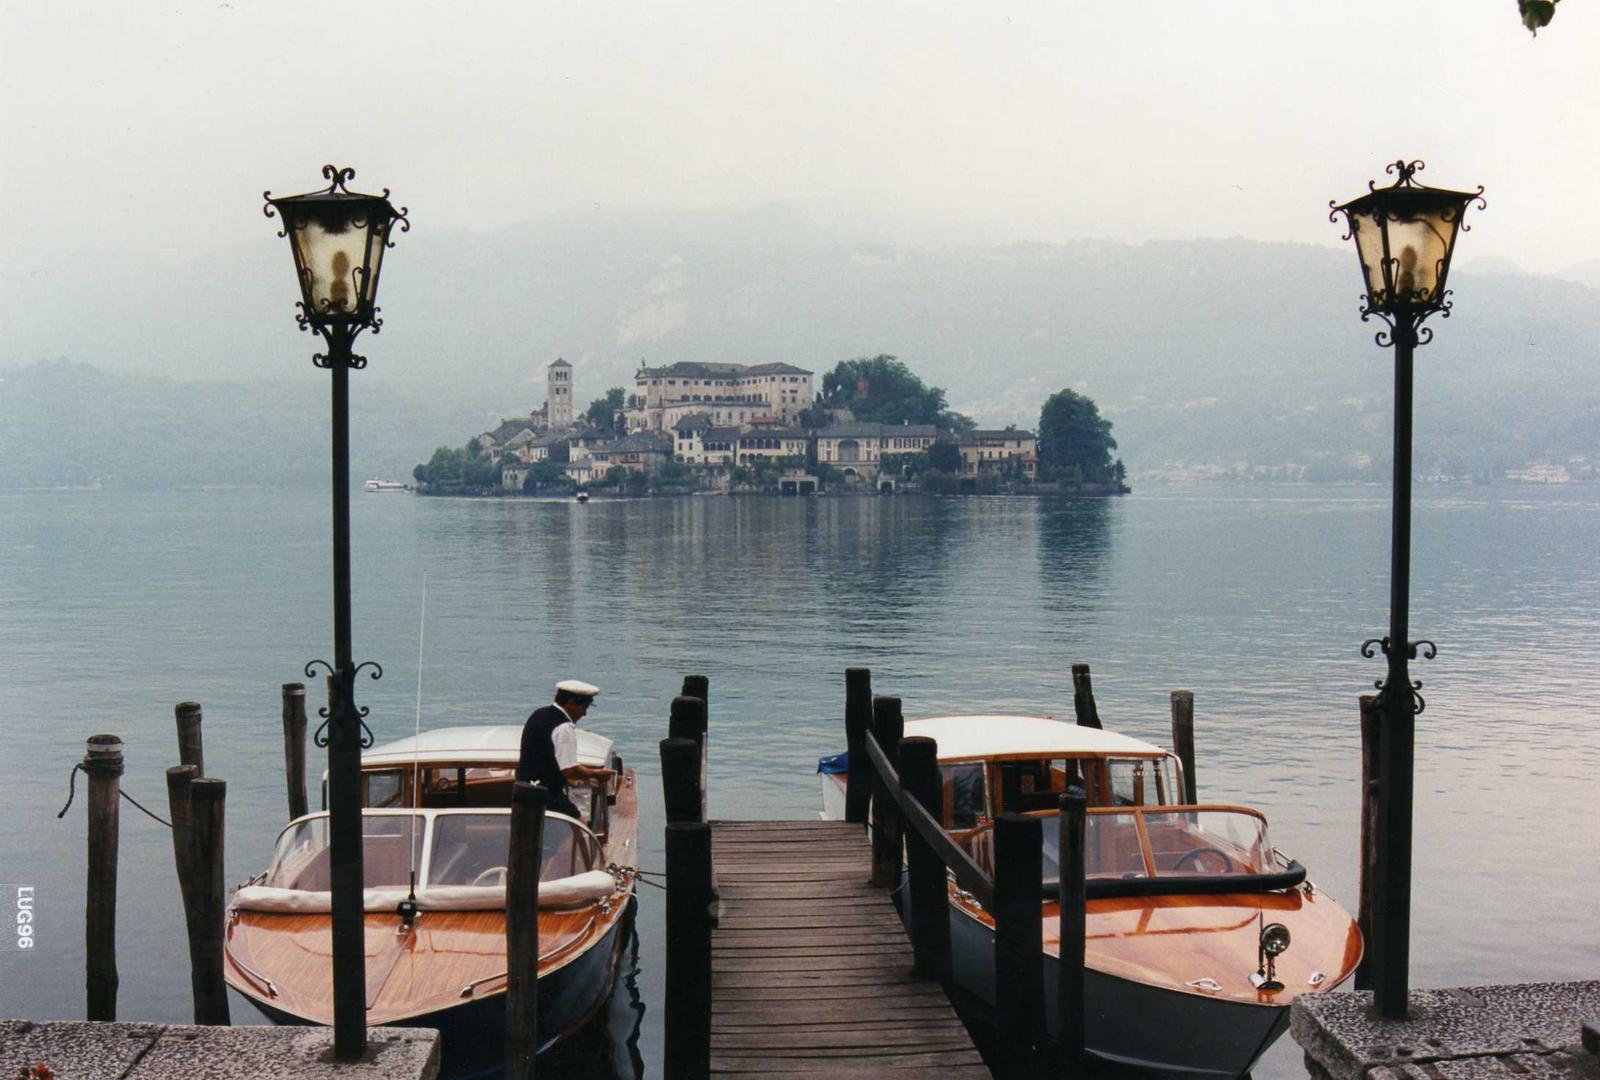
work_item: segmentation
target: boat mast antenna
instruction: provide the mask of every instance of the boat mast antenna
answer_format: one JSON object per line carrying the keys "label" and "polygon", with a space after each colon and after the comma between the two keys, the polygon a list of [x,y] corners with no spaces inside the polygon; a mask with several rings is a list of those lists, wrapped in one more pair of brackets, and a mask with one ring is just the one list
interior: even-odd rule
{"label": "boat mast antenna", "polygon": [[[427,585],[427,573],[425,568],[422,575],[422,593],[419,626],[416,703],[414,728],[412,792],[413,801],[420,808],[419,773],[420,769],[420,734]],[[397,912],[402,918],[400,932],[404,933],[412,926],[418,910],[415,891],[416,879],[416,844],[414,835],[408,846],[409,874],[409,896],[398,905]],[[414,834],[416,826],[414,814],[411,819],[411,829]]]}

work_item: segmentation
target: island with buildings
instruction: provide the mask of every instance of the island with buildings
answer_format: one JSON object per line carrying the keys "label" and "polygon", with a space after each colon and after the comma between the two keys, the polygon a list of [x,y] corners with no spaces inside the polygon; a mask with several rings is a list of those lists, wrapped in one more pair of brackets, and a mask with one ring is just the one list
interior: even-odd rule
{"label": "island with buildings", "polygon": [[1108,493],[1126,492],[1122,462],[1110,458],[1116,444],[1091,400],[1064,390],[1048,402],[1040,421],[1049,422],[1051,407],[1064,402],[1063,421],[1086,429],[1058,435],[1059,451],[1082,458],[1042,472],[1039,436],[1017,426],[982,430],[966,417],[944,409],[943,390],[927,387],[893,356],[843,362],[825,377],[823,394],[814,385],[814,372],[785,362],[757,364],[682,362],[636,370],[632,393],[613,387],[581,413],[575,410],[573,365],[559,357],[547,366],[545,404],[480,433],[461,448],[441,447],[413,472],[420,492],[427,494],[563,494],[577,491],[625,493],[754,492],[793,495],[919,490],[942,494],[1062,490]]}

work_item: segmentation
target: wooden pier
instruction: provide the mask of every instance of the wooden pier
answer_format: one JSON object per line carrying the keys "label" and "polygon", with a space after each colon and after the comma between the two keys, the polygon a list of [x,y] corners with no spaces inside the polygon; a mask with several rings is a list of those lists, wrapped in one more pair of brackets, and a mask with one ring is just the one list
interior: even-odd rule
{"label": "wooden pier", "polygon": [[913,974],[913,952],[887,891],[870,885],[871,850],[861,825],[830,821],[716,821],[711,824],[713,861],[721,912],[711,933],[712,1001],[710,1072],[715,1075],[871,1077],[888,1070],[894,1077],[935,1076],[952,1079],[991,1076],[939,983]]}

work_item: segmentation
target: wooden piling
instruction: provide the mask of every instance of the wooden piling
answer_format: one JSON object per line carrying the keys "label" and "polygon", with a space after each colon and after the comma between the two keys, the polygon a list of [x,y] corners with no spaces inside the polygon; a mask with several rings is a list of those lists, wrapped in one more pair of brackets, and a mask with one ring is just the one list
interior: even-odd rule
{"label": "wooden piling", "polygon": [[1036,1048],[1043,1046],[1042,820],[1038,817],[1002,812],[994,823],[995,875],[995,969],[996,1007],[1003,1049],[1015,1070],[1037,1066]]}
{"label": "wooden piling", "polygon": [[[871,881],[875,885],[886,889],[898,886],[902,861],[902,826],[898,810],[880,778],[876,778],[873,789],[872,840],[873,855]],[[905,730],[900,697],[884,695],[873,699],[873,734],[891,767],[898,771],[898,747]]]}
{"label": "wooden piling", "polygon": [[534,1080],[538,1044],[537,1001],[539,941],[538,922],[538,898],[543,852],[544,819],[548,801],[548,790],[525,780],[514,784],[511,821],[510,854],[507,867],[506,928],[507,970],[505,1053],[505,1075],[508,1080]]}
{"label": "wooden piling", "polygon": [[862,824],[867,823],[871,797],[873,771],[865,749],[865,738],[872,725],[871,673],[869,668],[853,667],[845,670],[846,697],[845,704],[845,722],[848,753],[848,766],[845,807],[845,821]]}
{"label": "wooden piling", "polygon": [[88,737],[85,756],[80,766],[88,780],[88,814],[85,931],[86,1019],[93,1021],[115,1021],[119,981],[116,962],[116,898],[118,865],[120,778],[124,770],[122,741],[115,735],[99,734]]}
{"label": "wooden piling", "polygon": [[1381,781],[1378,752],[1379,730],[1383,717],[1377,695],[1367,694],[1359,697],[1361,750],[1360,860],[1357,922],[1366,945],[1363,958],[1355,973],[1354,988],[1358,990],[1373,990],[1373,967],[1374,953],[1372,933],[1377,873],[1377,814]]}
{"label": "wooden piling", "polygon": [[1074,693],[1074,707],[1077,725],[1098,729],[1102,728],[1093,692],[1089,665],[1083,662],[1073,663],[1071,670]]}
{"label": "wooden piling", "polygon": [[703,822],[677,822],[666,825],[665,852],[667,883],[666,906],[666,965],[664,1077],[668,1080],[701,1080],[710,1074],[712,849],[710,826]]}
{"label": "wooden piling", "polygon": [[195,1024],[228,1026],[230,1019],[223,968],[225,901],[224,868],[225,781],[201,777],[189,783],[191,831],[189,842],[191,877],[186,915],[189,943]]}
{"label": "wooden piling", "polygon": [[699,748],[699,765],[697,781],[701,797],[701,805],[697,820],[706,821],[705,792],[708,751],[708,711],[706,702],[701,698],[685,695],[674,697],[670,707],[669,722],[669,738],[691,738],[697,741]]}
{"label": "wooden piling", "polygon": [[[909,884],[907,892],[910,916],[909,928],[915,957],[915,971],[921,977],[945,981],[949,978],[951,944],[946,870],[940,857],[914,828],[905,830]],[[911,737],[901,739],[898,745],[899,772],[902,785],[929,813],[936,822],[943,821],[943,785],[937,762],[937,743],[931,738]]]}
{"label": "wooden piling", "polygon": [[702,674],[691,674],[684,677],[682,685],[681,694],[685,696],[698,698],[709,705],[709,678]]}
{"label": "wooden piling", "polygon": [[199,775],[194,765],[180,765],[167,768],[166,775],[168,805],[176,872],[186,919],[191,906],[192,858],[190,853],[192,842],[191,785]]}
{"label": "wooden piling", "polygon": [[1197,782],[1195,770],[1194,717],[1194,696],[1191,690],[1172,690],[1170,695],[1173,750],[1179,758],[1183,771],[1183,789],[1181,796],[1184,803],[1192,805],[1198,803]]}
{"label": "wooden piling", "polygon": [[293,820],[306,814],[308,810],[306,783],[306,748],[305,744],[307,721],[305,700],[306,692],[305,684],[298,682],[282,683],[282,717],[289,817]]}
{"label": "wooden piling", "polygon": [[1087,805],[1085,796],[1068,794],[1059,801],[1059,955],[1057,997],[1058,1019],[1057,1075],[1063,1080],[1080,1076],[1085,1060],[1085,979],[1084,975],[1086,934],[1085,836]]}
{"label": "wooden piling", "polygon": [[703,801],[700,789],[700,749],[696,739],[683,737],[673,737],[660,741],[660,756],[666,819],[668,823],[689,823],[701,821]]}
{"label": "wooden piling", "polygon": [[204,776],[201,703],[195,701],[183,701],[174,706],[180,763],[194,765],[197,769],[197,775]]}

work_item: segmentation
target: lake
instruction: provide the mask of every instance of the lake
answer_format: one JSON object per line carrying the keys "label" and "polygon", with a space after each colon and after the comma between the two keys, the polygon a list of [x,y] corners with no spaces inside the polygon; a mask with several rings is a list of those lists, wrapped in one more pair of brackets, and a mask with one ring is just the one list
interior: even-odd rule
{"label": "lake", "polygon": [[[1201,797],[1256,805],[1271,818],[1274,842],[1306,865],[1319,886],[1354,908],[1357,874],[1359,732],[1356,700],[1385,670],[1357,648],[1388,625],[1388,488],[1209,486],[1150,488],[1121,499],[921,498],[778,499],[706,497],[589,503],[352,494],[355,658],[381,661],[385,678],[357,686],[379,742],[410,734],[415,724],[424,572],[427,580],[420,697],[423,727],[522,720],[566,676],[603,687],[590,719],[641,774],[644,867],[662,869],[657,745],[684,673],[710,676],[712,816],[799,817],[817,810],[816,757],[843,748],[843,668],[870,666],[876,692],[902,695],[906,713],[1025,710],[1072,717],[1071,663],[1089,661],[1106,726],[1166,744],[1171,688],[1194,690]],[[204,703],[207,772],[228,781],[226,879],[237,883],[263,867],[285,818],[279,688],[332,649],[328,497],[316,492],[230,490],[149,493],[53,492],[0,495],[0,788],[13,808],[0,835],[0,883],[35,886],[38,948],[23,953],[0,941],[0,1017],[82,1017],[84,803],[56,820],[88,734],[114,732],[126,741],[125,792],[164,813],[164,770],[177,759],[171,706],[191,697]],[[1600,489],[1421,485],[1414,518],[1413,634],[1439,642],[1439,658],[1413,666],[1428,704],[1418,723],[1412,977],[1417,986],[1589,977],[1600,946],[1594,790],[1600,764],[1594,705],[1600,698]],[[185,1022],[190,1012],[185,938],[168,831],[124,804],[119,893],[119,1018]],[[659,1069],[663,948],[661,893],[641,889],[639,958],[586,1075],[635,1076],[639,1058]],[[1298,1048],[1285,1037],[1256,1077],[1301,1076]],[[234,1022],[261,1022],[251,1006],[233,996]]]}

